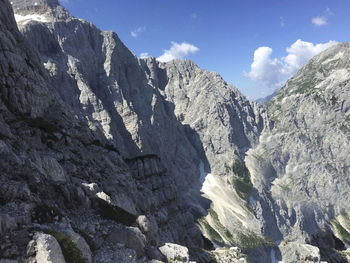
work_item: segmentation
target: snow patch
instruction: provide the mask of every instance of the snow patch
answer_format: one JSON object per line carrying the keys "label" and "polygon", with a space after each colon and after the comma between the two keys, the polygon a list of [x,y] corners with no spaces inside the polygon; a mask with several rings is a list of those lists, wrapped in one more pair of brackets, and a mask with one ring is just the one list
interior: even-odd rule
{"label": "snow patch", "polygon": [[[221,178],[212,174],[201,173],[201,180],[204,179],[202,186],[201,192],[203,192],[203,196],[207,198],[212,201],[215,205],[215,211],[218,215],[222,224],[225,226],[229,226],[232,222],[229,218],[236,218],[246,228],[248,228],[248,222],[247,213],[242,207],[242,203],[238,201],[239,199],[235,191],[227,186],[226,178]],[[204,165],[202,170],[201,170],[202,166],[200,166],[200,170],[204,171]],[[226,214],[230,214],[232,216],[227,217]]]}
{"label": "snow patch", "polygon": [[15,19],[17,23],[22,23],[20,24],[24,25],[28,23],[33,20],[36,21],[43,23],[50,22],[50,19],[49,21],[48,17],[42,15],[34,14],[22,16],[22,15],[15,14]]}

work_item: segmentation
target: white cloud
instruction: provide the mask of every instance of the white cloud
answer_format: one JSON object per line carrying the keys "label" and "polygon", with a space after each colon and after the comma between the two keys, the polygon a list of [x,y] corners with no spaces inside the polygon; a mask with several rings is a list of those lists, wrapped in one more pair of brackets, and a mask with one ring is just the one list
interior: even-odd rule
{"label": "white cloud", "polygon": [[328,18],[332,15],[333,15],[332,11],[328,8],[326,8],[322,15],[318,16],[315,17],[311,19],[312,24],[314,24],[316,26],[324,26],[328,24]]}
{"label": "white cloud", "polygon": [[164,53],[156,59],[161,62],[166,62],[170,61],[174,59],[181,59],[189,55],[189,54],[193,54],[199,51],[199,48],[191,44],[184,42],[180,44],[175,42],[171,42],[172,45],[171,46],[169,50],[164,50]]}
{"label": "white cloud", "polygon": [[292,76],[313,57],[324,50],[336,44],[336,41],[330,41],[326,43],[315,44],[303,41],[300,39],[293,43],[290,47],[286,48],[287,56],[280,58],[281,59],[271,57],[273,50],[269,47],[260,47],[255,50],[253,63],[251,65],[251,72],[244,72],[244,75],[249,78],[260,83],[269,88],[274,89],[281,87],[285,81]]}
{"label": "white cloud", "polygon": [[327,19],[326,17],[318,16],[320,17],[316,17],[312,18],[312,23],[316,26],[323,26],[328,24]]}
{"label": "white cloud", "polygon": [[142,26],[140,27],[139,27],[136,29],[130,32],[131,36],[135,38],[136,38],[147,29],[146,26]]}
{"label": "white cloud", "polygon": [[150,53],[144,52],[140,54],[140,58],[146,58],[150,56],[149,54]]}

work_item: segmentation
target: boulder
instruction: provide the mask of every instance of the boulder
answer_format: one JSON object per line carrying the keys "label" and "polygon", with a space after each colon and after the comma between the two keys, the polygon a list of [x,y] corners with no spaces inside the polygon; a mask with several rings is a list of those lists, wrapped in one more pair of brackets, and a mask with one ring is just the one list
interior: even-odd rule
{"label": "boulder", "polygon": [[149,241],[152,243],[156,242],[158,235],[158,227],[156,222],[154,218],[152,217],[147,217],[144,215],[142,215],[138,217],[136,221],[139,227],[143,234],[145,234]]}
{"label": "boulder", "polygon": [[136,251],[137,255],[140,256],[144,255],[145,249],[146,238],[145,237],[138,228],[132,227],[123,228],[119,227],[121,228],[116,228],[112,230],[111,234],[108,236],[107,241],[111,243],[121,243],[125,244],[125,246]]}
{"label": "boulder", "polygon": [[159,249],[163,255],[167,258],[168,261],[172,261],[179,262],[189,263],[189,252],[188,248],[180,245],[169,243],[165,243],[165,245],[161,247],[159,247]]}
{"label": "boulder", "polygon": [[34,235],[35,253],[36,251],[35,259],[37,263],[64,263],[66,262],[62,253],[62,252],[61,248],[56,239],[52,236],[48,234],[40,233],[39,232]]}

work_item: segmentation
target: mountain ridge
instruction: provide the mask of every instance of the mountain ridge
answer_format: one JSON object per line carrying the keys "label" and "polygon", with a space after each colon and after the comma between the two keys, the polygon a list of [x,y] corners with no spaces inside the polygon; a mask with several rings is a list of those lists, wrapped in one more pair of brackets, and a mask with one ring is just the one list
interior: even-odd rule
{"label": "mountain ridge", "polygon": [[[340,146],[348,144],[346,124],[348,108],[347,63],[349,44],[340,44],[314,58],[290,80],[264,108],[249,101],[232,85],[226,83],[217,73],[202,70],[191,60],[176,60],[166,63],[157,62],[155,58],[138,59],[113,32],[101,31],[90,23],[73,17],[55,1],[41,1],[39,6],[32,1],[13,0],[19,33],[7,0],[0,0],[0,11],[6,15],[2,16],[0,30],[4,37],[0,39],[1,50],[11,50],[0,58],[2,72],[0,150],[3,157],[0,193],[0,234],[9,233],[11,237],[1,236],[0,258],[15,259],[21,261],[40,262],[47,251],[40,249],[41,244],[53,246],[58,258],[65,253],[62,238],[67,241],[77,238],[86,241],[75,245],[87,262],[129,262],[131,256],[135,262],[154,262],[176,260],[204,262],[246,262],[248,253],[253,262],[295,262],[302,260],[344,262],[348,215],[343,213],[347,202],[347,172],[341,170],[346,163],[347,150]],[[326,196],[333,208],[317,201],[320,195]],[[327,188],[327,183],[331,178],[333,185]],[[37,18],[38,14],[48,19]]]}

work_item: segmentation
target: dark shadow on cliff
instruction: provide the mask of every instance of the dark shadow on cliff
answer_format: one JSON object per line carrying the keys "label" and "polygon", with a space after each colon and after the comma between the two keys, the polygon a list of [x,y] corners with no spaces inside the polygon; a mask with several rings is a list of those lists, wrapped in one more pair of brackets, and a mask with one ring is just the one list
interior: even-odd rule
{"label": "dark shadow on cliff", "polygon": [[[144,214],[150,213],[156,215],[164,210],[167,214],[167,220],[163,222],[160,215],[158,224],[163,234],[160,239],[161,243],[177,243],[189,247],[198,262],[203,262],[200,248],[213,249],[212,244],[202,234],[197,223],[198,219],[207,215],[207,210],[210,206],[211,201],[203,197],[201,191],[202,183],[200,179],[200,164],[203,163],[207,172],[211,171],[199,135],[188,125],[183,125],[174,113],[175,105],[165,99],[161,93],[167,83],[166,72],[159,69],[158,80],[152,85],[148,84],[149,76],[146,75],[145,64],[137,59],[123,44],[118,38],[116,34],[111,35],[117,44],[111,55],[111,69],[108,75],[105,69],[106,56],[103,51],[104,38],[97,29],[89,24],[81,24],[77,21],[56,22],[54,33],[37,25],[33,27],[33,36],[29,29],[25,36],[42,54],[42,62],[51,62],[56,65],[58,73],[52,77],[51,81],[64,102],[76,112],[80,113],[81,120],[88,126],[91,121],[102,130],[101,124],[96,121],[96,105],[105,110],[110,119],[109,128],[115,140],[109,139],[113,144],[120,146],[119,151],[124,155],[126,163],[130,160],[138,161],[143,158],[142,163],[146,167],[145,156],[152,160],[156,157],[164,168],[159,172],[152,172],[145,176],[134,175],[135,184],[143,185],[160,179],[164,184],[166,191],[151,184],[151,189],[146,189],[148,195],[141,195],[137,201],[139,213]],[[67,39],[60,51],[56,34],[61,37],[68,32],[76,32]],[[86,88],[85,92],[91,92],[85,104],[80,102],[87,97],[77,85],[83,78]],[[131,110],[127,114],[116,109],[116,103],[125,103],[123,110]],[[132,134],[128,125],[134,118],[138,118],[134,125],[137,130]],[[139,141],[137,145],[132,137],[137,134]],[[68,66],[71,63],[75,63],[72,71]],[[144,200],[144,196],[148,196],[148,200]],[[96,102],[90,99],[96,97]],[[90,34],[84,37],[86,33]]]}

